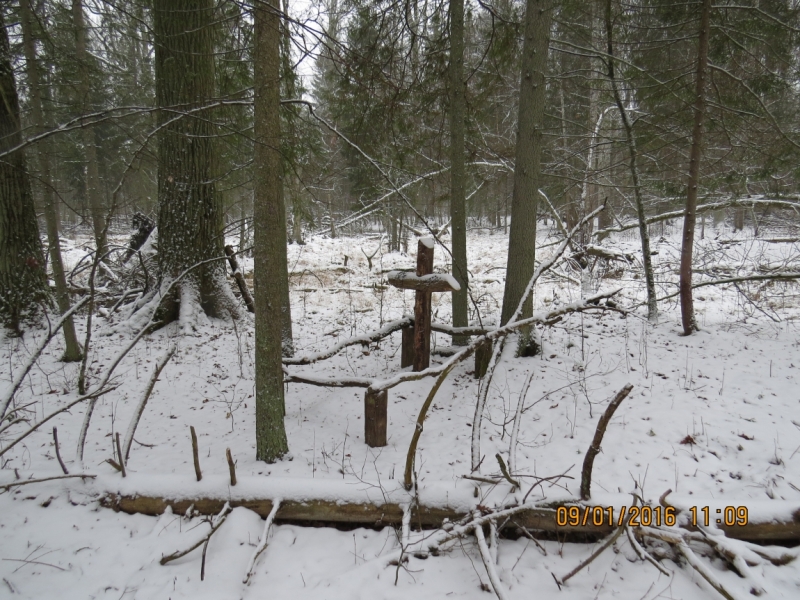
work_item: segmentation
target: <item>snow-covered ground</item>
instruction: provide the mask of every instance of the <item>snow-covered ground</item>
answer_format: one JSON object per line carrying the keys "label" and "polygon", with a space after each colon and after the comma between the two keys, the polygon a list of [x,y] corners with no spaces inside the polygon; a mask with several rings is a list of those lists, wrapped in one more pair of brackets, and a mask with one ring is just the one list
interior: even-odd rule
{"label": "snow-covered ground", "polygon": [[[800,504],[800,354],[796,322],[800,309],[794,284],[760,282],[733,286],[699,288],[694,295],[701,333],[682,338],[675,298],[662,302],[659,324],[646,323],[641,306],[625,317],[613,312],[575,315],[541,331],[542,353],[534,358],[514,358],[514,344],[508,344],[493,381],[481,434],[482,474],[500,474],[495,453],[508,457],[512,418],[525,380],[532,373],[516,453],[516,474],[543,477],[567,473],[558,486],[537,489],[538,498],[578,494],[582,460],[607,402],[628,382],[635,386],[611,422],[594,468],[593,491],[599,494],[636,492],[653,505],[668,488],[678,497],[765,510],[783,500]],[[189,544],[209,528],[199,518],[130,516],[99,507],[93,492],[97,483],[63,480],[20,487],[0,494],[0,597],[19,598],[312,598],[483,598],[489,582],[473,540],[457,544],[438,557],[414,558],[399,571],[373,559],[399,545],[394,528],[344,530],[277,525],[249,585],[241,581],[264,524],[255,513],[237,507],[208,545],[205,580],[200,582],[200,550],[162,567],[159,558]],[[329,479],[355,486],[394,486],[401,479],[411,434],[432,379],[401,384],[389,391],[388,446],[375,450],[364,444],[363,389],[288,385],[286,425],[291,455],[273,466],[255,461],[252,324],[215,321],[187,335],[174,324],[144,338],[115,371],[119,388],[99,399],[86,443],[85,470],[108,479],[120,476],[108,465],[115,432],[125,433],[133,410],[158,360],[172,343],[179,349],[161,375],[138,428],[127,467],[134,478],[158,475],[193,476],[189,425],[197,430],[203,476],[227,475],[226,448],[230,448],[240,477]],[[304,246],[288,246],[296,356],[319,351],[412,311],[413,292],[386,287],[385,272],[415,265],[415,255],[377,252],[370,272],[363,251],[372,255],[379,237],[313,238]],[[547,554],[525,539],[501,541],[498,570],[511,598],[714,598],[718,594],[689,567],[665,560],[670,577],[639,560],[624,537],[559,591],[551,574],[563,575],[594,550],[594,545],[541,542]],[[432,484],[462,486],[470,469],[470,436],[479,384],[470,359],[443,383],[426,421],[416,460],[421,498]],[[748,239],[722,226],[698,242],[697,279],[800,268],[798,244]],[[499,232],[470,231],[469,256],[476,324],[495,325],[502,300],[507,238]],[[77,365],[61,364],[59,339],[47,348],[16,398],[17,405],[30,403],[28,418],[39,418],[76,397]],[[400,368],[399,332],[376,345],[353,346],[326,361],[289,371],[320,376],[386,377]],[[21,477],[60,475],[49,424],[1,458],[0,485]],[[644,286],[637,265],[597,265],[592,285],[602,291],[621,287],[618,304],[631,307],[644,300]],[[669,227],[652,241],[660,296],[676,292],[679,235]],[[580,298],[580,274],[563,267],[536,287],[535,308],[548,308]],[[90,373],[95,380],[130,335],[111,332],[110,323],[96,317]],[[793,564],[752,568],[765,576],[769,597],[800,597],[800,568]],[[76,473],[75,447],[84,411],[81,406],[53,420],[68,469]],[[1,341],[1,376],[6,383],[29,354],[39,333]],[[604,246],[639,256],[635,231],[605,240]],[[450,323],[449,294],[433,294],[433,321]],[[735,588],[739,577],[718,562],[708,563],[720,579]],[[553,250],[546,226],[540,228],[541,259]],[[435,270],[447,271],[444,251],[437,247]],[[436,333],[433,348],[448,347],[449,338]],[[78,245],[66,254],[73,265],[82,254]]]}

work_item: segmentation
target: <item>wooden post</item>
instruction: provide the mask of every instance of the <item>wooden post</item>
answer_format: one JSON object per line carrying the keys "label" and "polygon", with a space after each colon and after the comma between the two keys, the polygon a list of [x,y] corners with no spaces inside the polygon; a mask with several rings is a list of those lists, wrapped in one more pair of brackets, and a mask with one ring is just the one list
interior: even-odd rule
{"label": "wooden post", "polygon": [[[431,312],[431,293],[423,290],[416,290],[415,307],[414,352],[413,371],[417,372],[428,368],[430,364],[430,334]],[[433,273],[434,244],[431,238],[421,238],[418,243],[416,275],[419,277]]]}
{"label": "wooden post", "polygon": [[478,346],[475,352],[475,377],[479,379],[485,375],[493,352],[493,345],[491,341],[486,341]]}
{"label": "wooden post", "polygon": [[388,390],[373,391],[368,387],[365,394],[365,442],[371,447],[382,447],[387,445],[387,422]]}
{"label": "wooden post", "polygon": [[407,367],[413,364],[414,360],[414,328],[412,324],[411,326],[402,328],[401,360],[401,368]]}

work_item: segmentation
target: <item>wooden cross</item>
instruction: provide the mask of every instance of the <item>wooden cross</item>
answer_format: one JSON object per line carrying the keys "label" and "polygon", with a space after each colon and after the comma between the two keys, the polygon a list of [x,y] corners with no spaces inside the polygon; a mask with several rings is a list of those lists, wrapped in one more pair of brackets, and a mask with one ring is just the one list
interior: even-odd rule
{"label": "wooden cross", "polygon": [[[457,281],[448,274],[433,274],[434,242],[433,238],[420,238],[418,248],[416,274],[400,271],[393,271],[388,274],[388,280],[391,286],[403,289],[411,289],[416,291],[414,312],[413,343],[413,371],[417,372],[428,368],[430,363],[431,303],[431,292],[447,292],[458,291],[460,287]],[[409,357],[408,348],[404,348],[401,366],[408,366],[404,363]],[[406,335],[404,330],[404,343]]]}
{"label": "wooden cross", "polygon": [[[433,274],[434,242],[433,238],[421,238],[418,244],[418,250],[416,274],[400,271],[393,271],[387,274],[390,285],[403,289],[412,289],[416,291],[413,328],[403,328],[403,337],[401,359],[402,368],[413,363],[413,371],[421,371],[429,367],[430,361],[431,305],[431,293],[436,292],[451,292],[461,289],[458,283],[450,274]],[[365,395],[365,442],[372,447],[381,447],[386,445],[388,390],[372,391],[368,388]]]}

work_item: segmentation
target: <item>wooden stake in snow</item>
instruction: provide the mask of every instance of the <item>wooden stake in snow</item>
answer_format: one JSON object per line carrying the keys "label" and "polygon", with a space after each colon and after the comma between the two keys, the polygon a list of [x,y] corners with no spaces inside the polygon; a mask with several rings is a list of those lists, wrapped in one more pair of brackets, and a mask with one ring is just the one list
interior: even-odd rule
{"label": "wooden stake in snow", "polygon": [[235,486],[237,482],[236,477],[235,468],[235,464],[232,458],[230,448],[226,448],[226,458],[228,463],[230,476],[230,480],[231,486]]}
{"label": "wooden stake in snow", "polygon": [[55,449],[56,456],[59,463],[64,474],[68,475],[69,473],[62,459],[60,452],[58,439],[57,434],[57,429],[54,425],[53,430],[53,434]]}
{"label": "wooden stake in snow", "polygon": [[193,426],[190,426],[190,430],[192,445],[194,465],[196,476],[198,482],[202,480],[202,475],[199,462],[198,444],[195,430]]}

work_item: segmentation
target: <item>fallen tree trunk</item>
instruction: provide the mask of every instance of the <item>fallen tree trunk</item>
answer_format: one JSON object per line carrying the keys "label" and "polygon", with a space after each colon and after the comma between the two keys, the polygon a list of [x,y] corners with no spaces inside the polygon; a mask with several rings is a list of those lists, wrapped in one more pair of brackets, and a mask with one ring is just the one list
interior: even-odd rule
{"label": "fallen tree trunk", "polygon": [[[240,479],[235,488],[229,487],[226,476],[212,476],[200,482],[189,481],[186,477],[167,476],[160,485],[148,485],[158,478],[139,475],[125,479],[98,478],[99,487],[108,490],[101,493],[100,504],[105,507],[131,514],[162,515],[169,505],[175,514],[184,514],[190,506],[201,515],[217,515],[228,501],[232,507],[243,506],[266,518],[273,509],[273,498],[282,497],[274,521],[313,525],[337,523],[375,527],[402,524],[404,509],[411,497],[403,490],[401,481],[393,480],[380,489],[337,480],[293,480],[269,477]],[[630,501],[626,495],[613,495],[589,504],[570,497],[555,499],[545,504],[539,503],[518,513],[505,526],[509,528],[520,527],[557,536],[598,538],[607,536],[616,529],[617,523],[595,526],[588,520],[573,526],[560,526],[557,521],[557,509],[561,506],[593,506],[613,507],[615,518]],[[742,500],[739,504],[751,506],[750,519],[746,525],[729,527],[718,526],[729,538],[759,542],[800,542],[800,503],[785,501],[762,501]],[[473,513],[478,501],[473,496],[474,482],[462,480],[454,490],[453,484],[420,490],[420,502],[411,508],[411,524],[422,528],[440,528],[446,519],[453,523]],[[735,500],[708,500],[686,496],[683,500],[698,506],[710,506],[713,510],[718,506],[737,504]],[[509,486],[496,485],[497,500],[505,496]],[[151,493],[158,489],[160,494]]]}

